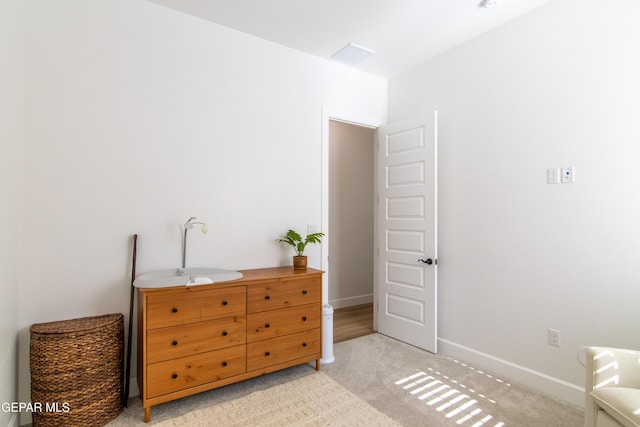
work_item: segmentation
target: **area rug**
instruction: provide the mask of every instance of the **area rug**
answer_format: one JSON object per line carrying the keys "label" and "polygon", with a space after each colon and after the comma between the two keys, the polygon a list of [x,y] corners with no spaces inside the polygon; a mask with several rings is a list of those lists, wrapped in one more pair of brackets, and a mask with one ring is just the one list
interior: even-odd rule
{"label": "area rug", "polygon": [[162,427],[241,426],[309,426],[401,426],[320,371],[264,390],[253,392],[245,396],[198,410],[176,417],[153,425]]}

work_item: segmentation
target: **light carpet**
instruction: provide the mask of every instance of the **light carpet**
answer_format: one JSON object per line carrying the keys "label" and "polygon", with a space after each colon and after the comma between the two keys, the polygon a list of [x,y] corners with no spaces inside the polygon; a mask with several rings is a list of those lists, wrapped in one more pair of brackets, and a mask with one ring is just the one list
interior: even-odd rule
{"label": "light carpet", "polygon": [[376,426],[401,426],[394,421],[374,408],[323,373],[319,372],[264,390],[256,391],[246,396],[197,410],[156,424],[161,427],[196,426],[302,426],[353,426],[357,425]]}
{"label": "light carpet", "polygon": [[324,373],[380,411],[404,426],[411,427],[435,426],[469,427],[582,427],[584,414],[582,409],[500,376],[476,366],[442,355],[430,353],[380,334],[373,334],[337,344],[334,351],[335,363],[321,367]]}

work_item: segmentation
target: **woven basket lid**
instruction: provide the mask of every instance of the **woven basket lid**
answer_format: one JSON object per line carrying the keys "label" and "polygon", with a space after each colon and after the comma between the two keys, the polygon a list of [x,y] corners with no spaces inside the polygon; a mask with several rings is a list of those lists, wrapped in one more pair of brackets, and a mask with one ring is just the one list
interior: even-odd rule
{"label": "woven basket lid", "polygon": [[105,315],[81,318],[43,323],[37,324],[33,324],[30,329],[31,333],[42,334],[59,334],[79,332],[99,329],[110,325],[123,319],[123,315],[119,313]]}

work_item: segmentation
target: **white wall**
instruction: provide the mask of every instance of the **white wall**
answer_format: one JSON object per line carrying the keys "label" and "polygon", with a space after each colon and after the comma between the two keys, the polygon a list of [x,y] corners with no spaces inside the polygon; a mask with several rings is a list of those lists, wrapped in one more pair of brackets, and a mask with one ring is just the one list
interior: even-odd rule
{"label": "white wall", "polygon": [[[289,228],[306,229],[306,223],[321,223],[321,135],[323,106],[386,121],[386,81],[141,0],[66,0],[29,3],[27,47],[29,84],[27,98],[28,135],[25,147],[23,280],[20,309],[21,341],[20,398],[28,399],[28,327],[33,323],[113,312],[128,313],[131,235],[138,232],[138,273],[180,265],[181,225],[191,214],[208,223],[210,232],[202,238],[197,231],[191,233],[188,264],[238,269],[291,265],[292,252],[274,240]],[[320,266],[319,247],[309,249],[310,266]]]}
{"label": "white wall", "polygon": [[[439,110],[439,258],[439,335],[443,351],[470,359],[581,404],[584,371],[575,354],[582,345],[596,345],[640,348],[640,226],[640,169],[637,164],[640,157],[640,51],[637,44],[640,39],[640,3],[634,0],[591,1],[555,0],[508,24],[470,41],[389,81],[389,117],[391,122],[424,111]],[[575,169],[575,184],[547,185],[546,168],[573,165]],[[561,330],[561,348],[547,345],[547,329]]]}
{"label": "white wall", "polygon": [[375,137],[373,129],[332,120],[329,125],[329,234],[331,238],[329,242],[329,250],[330,282],[328,288],[329,303],[335,308],[340,308],[373,302],[373,280],[374,183],[374,149]]}
{"label": "white wall", "polygon": [[[24,111],[25,77],[25,3],[21,1],[0,0],[0,70],[0,269],[2,276],[0,283],[0,359],[0,402],[15,402],[17,398],[17,386],[18,304],[18,292],[20,281],[20,260],[22,169],[22,156],[25,119]],[[0,425],[9,426],[17,421],[16,414],[0,411]]]}

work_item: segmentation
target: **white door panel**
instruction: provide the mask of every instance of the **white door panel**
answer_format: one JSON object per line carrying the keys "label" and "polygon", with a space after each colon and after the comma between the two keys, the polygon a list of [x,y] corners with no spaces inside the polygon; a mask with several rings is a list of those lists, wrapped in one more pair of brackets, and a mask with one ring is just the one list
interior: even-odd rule
{"label": "white door panel", "polygon": [[437,349],[437,186],[437,166],[436,115],[432,118],[424,118],[389,125],[379,128],[378,183],[379,200],[378,215],[378,331],[382,333],[435,353]]}

